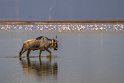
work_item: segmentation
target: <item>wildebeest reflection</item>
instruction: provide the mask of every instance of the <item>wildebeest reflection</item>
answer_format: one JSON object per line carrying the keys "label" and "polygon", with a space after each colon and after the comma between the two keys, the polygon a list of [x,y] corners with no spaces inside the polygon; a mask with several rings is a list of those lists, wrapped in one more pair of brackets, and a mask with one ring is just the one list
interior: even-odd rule
{"label": "wildebeest reflection", "polygon": [[51,50],[50,52],[49,48],[52,49],[53,48],[55,50],[59,49],[58,48],[58,43],[56,39],[50,39],[44,36],[41,36],[34,39],[32,39],[26,40],[23,44],[23,46],[19,54],[19,56],[20,58],[22,54],[27,51],[27,56],[28,58],[31,51],[31,50],[35,51],[33,50],[40,50],[39,55],[40,56],[41,56],[41,52],[46,50],[47,51],[49,52],[49,55],[51,55]]}
{"label": "wildebeest reflection", "polygon": [[56,62],[52,63],[51,60],[52,59],[42,60],[44,58],[41,59],[40,57],[38,61],[37,60],[33,61],[33,58],[31,61],[30,58],[25,59],[27,58],[21,58],[20,60],[22,65],[24,74],[29,75],[29,76],[32,75],[39,77],[41,78],[39,79],[44,79],[42,78],[48,79],[46,78],[50,79],[47,77],[51,77],[51,78],[56,80],[57,78],[58,66]]}

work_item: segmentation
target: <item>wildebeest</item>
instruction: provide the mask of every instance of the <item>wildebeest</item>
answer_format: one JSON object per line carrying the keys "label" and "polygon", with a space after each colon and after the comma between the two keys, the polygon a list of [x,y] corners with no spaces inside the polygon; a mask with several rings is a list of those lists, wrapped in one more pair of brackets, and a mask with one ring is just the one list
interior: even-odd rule
{"label": "wildebeest", "polygon": [[27,51],[27,57],[29,57],[29,55],[32,49],[33,51],[37,50],[40,50],[39,55],[40,58],[41,56],[41,52],[46,50],[47,51],[49,52],[49,55],[51,55],[51,50],[50,52],[49,48],[52,49],[53,47],[54,50],[58,50],[58,41],[55,39],[50,39],[44,36],[41,36],[34,39],[31,39],[27,40],[24,42],[21,50],[19,54],[19,56],[20,58],[22,54]]}

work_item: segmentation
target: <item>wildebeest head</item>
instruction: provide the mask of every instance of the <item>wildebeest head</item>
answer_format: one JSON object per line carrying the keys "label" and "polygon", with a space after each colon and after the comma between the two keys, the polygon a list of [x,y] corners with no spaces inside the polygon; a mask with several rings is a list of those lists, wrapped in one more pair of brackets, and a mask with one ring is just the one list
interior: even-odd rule
{"label": "wildebeest head", "polygon": [[58,41],[55,39],[51,39],[51,48],[55,49],[53,50],[58,50]]}

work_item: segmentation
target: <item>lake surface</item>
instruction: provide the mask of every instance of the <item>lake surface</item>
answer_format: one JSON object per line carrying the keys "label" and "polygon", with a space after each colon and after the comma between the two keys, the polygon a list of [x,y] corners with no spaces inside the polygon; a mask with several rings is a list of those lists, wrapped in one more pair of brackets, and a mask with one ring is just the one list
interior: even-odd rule
{"label": "lake surface", "polygon": [[[124,32],[99,32],[101,31],[95,32],[66,32],[58,33],[60,32],[34,31],[2,31],[1,29],[0,34],[0,83],[123,83],[124,81]],[[27,58],[23,58],[20,60],[17,58],[18,54],[22,47],[23,42],[28,39],[33,38],[35,38],[42,35],[44,35],[50,38],[55,38],[56,34],[59,42],[59,50],[57,51],[52,50],[53,56],[55,56],[51,58],[43,57],[42,56],[40,60],[38,57],[36,57],[28,59]],[[33,56],[38,56],[39,51],[32,51],[30,55]],[[45,50],[42,54],[44,57],[48,54]],[[23,54],[24,57],[27,54]]]}

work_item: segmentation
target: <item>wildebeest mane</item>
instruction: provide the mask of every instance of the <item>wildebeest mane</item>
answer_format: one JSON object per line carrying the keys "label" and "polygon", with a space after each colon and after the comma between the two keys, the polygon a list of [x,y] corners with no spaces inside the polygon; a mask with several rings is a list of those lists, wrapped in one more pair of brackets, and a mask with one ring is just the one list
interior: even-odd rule
{"label": "wildebeest mane", "polygon": [[41,36],[34,39],[39,40],[44,37],[45,38],[49,40],[52,40],[44,36]]}
{"label": "wildebeest mane", "polygon": [[52,40],[44,36],[41,36],[34,39],[39,40],[41,40],[39,39],[45,38],[49,40]]}
{"label": "wildebeest mane", "polygon": [[45,36],[39,36],[41,37],[37,37],[36,40],[39,40]]}

